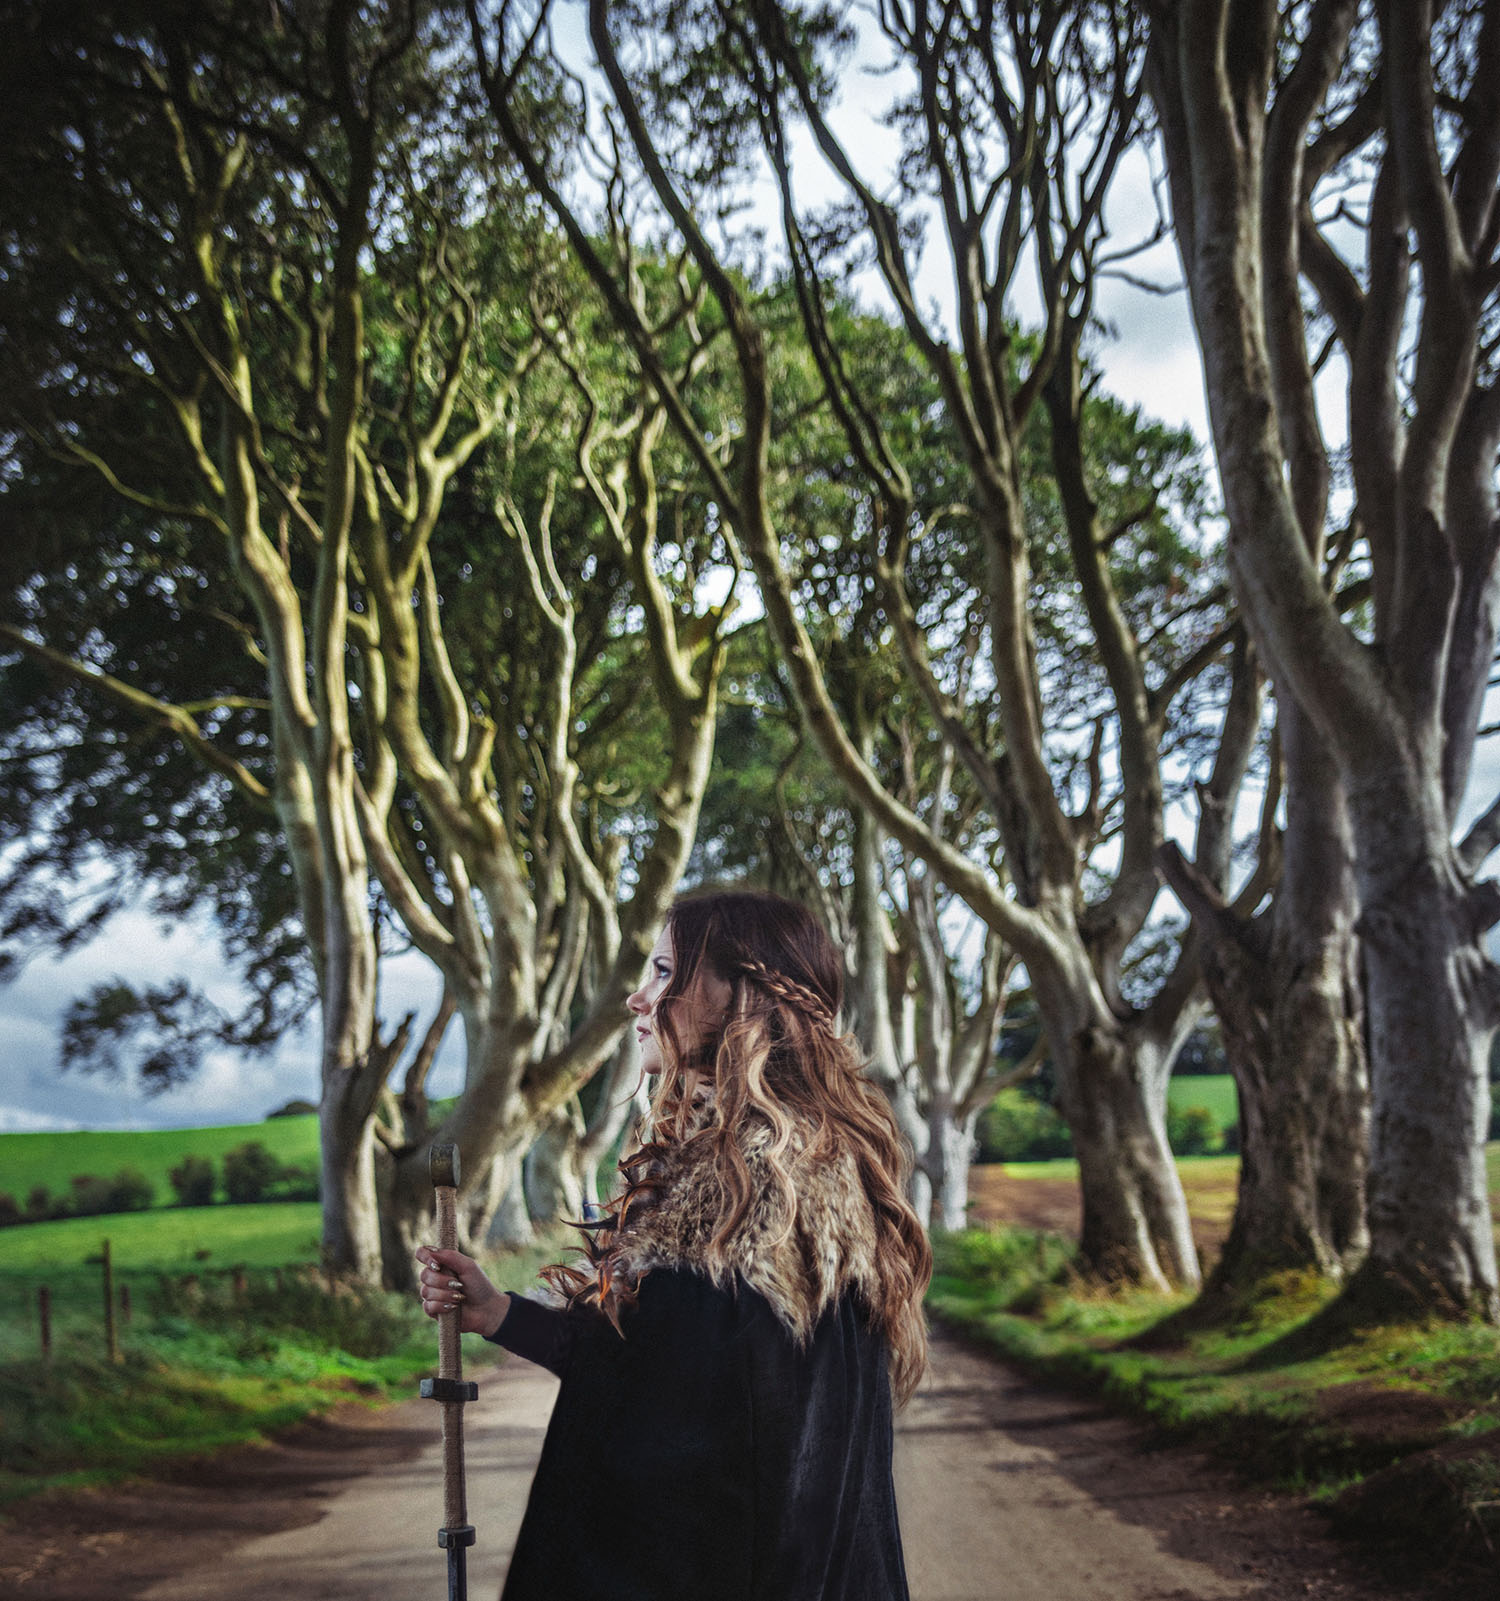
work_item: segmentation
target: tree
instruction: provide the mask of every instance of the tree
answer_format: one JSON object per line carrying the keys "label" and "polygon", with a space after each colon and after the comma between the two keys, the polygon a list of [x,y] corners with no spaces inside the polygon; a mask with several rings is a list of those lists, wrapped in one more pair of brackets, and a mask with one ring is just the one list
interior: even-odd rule
{"label": "tree", "polygon": [[[60,241],[42,227],[38,187],[21,183],[14,300],[19,439],[87,470],[181,553],[172,583],[225,581],[238,602],[226,618],[263,676],[262,696],[233,703],[256,721],[253,759],[224,750],[226,696],[214,697],[212,733],[190,703],[147,691],[112,619],[71,654],[38,636],[49,614],[32,606],[7,643],[174,737],[276,820],[318,984],[325,1035],[321,1127],[325,1252],[333,1265],[366,1275],[378,1270],[373,1112],[414,1020],[381,1039],[376,1016],[381,929],[388,918],[443,972],[445,995],[408,1074],[402,1127],[386,1129],[387,1272],[409,1275],[411,1234],[432,1202],[423,1159],[430,1136],[421,1081],[450,1017],[461,1017],[469,1055],[466,1094],[442,1131],[463,1150],[470,1230],[481,1238],[521,1154],[552,1111],[613,1051],[634,985],[688,850],[713,736],[719,630],[730,608],[679,604],[674,572],[657,573],[656,408],[612,389],[603,404],[567,343],[573,308],[553,281],[551,244],[518,202],[448,67],[436,11],[279,11],[267,31],[237,12],[205,12],[184,32],[151,15],[74,37],[37,29],[39,60],[66,92],[31,134],[45,178],[71,207]],[[649,763],[644,798],[612,802],[609,731],[631,710],[630,679],[650,681],[664,713],[668,759]],[[664,317],[682,324],[684,382],[703,362],[689,290],[667,273]],[[139,571],[140,552],[122,538],[111,559]],[[711,529],[675,560],[696,562],[716,538]],[[583,735],[598,737],[599,763],[579,762]],[[634,880],[632,911],[621,919],[622,873]],[[163,219],[147,240],[135,237],[137,216]],[[644,617],[627,626],[626,580]],[[143,998],[164,1016],[172,997]]]}
{"label": "tree", "polygon": [[[590,28],[619,132],[706,283],[739,366],[743,436],[727,465],[709,447],[611,268],[508,106],[541,33],[491,41],[476,7],[469,9],[496,119],[531,182],[547,199],[705,470],[754,563],[768,617],[808,727],[859,808],[942,878],[1026,965],[1044,1016],[1084,1177],[1084,1252],[1098,1269],[1160,1283],[1197,1278],[1196,1258],[1165,1134],[1165,1087],[1173,1052],[1196,1014],[1193,945],[1148,1006],[1127,1003],[1118,983],[1124,953],[1145,924],[1158,890],[1154,853],[1162,838],[1160,747],[1178,693],[1223,646],[1212,627],[1184,640],[1181,616],[1202,618],[1201,596],[1180,611],[1159,591],[1150,650],[1118,596],[1127,533],[1157,519],[1160,484],[1131,481],[1107,516],[1107,486],[1089,477],[1082,440],[1087,425],[1082,350],[1109,182],[1133,134],[1140,87],[1139,32],[1124,8],[883,7],[880,18],[894,56],[915,78],[903,179],[935,204],[956,270],[958,350],[927,322],[911,284],[912,229],[861,175],[824,115],[828,72],[812,58],[821,17],[774,6],[616,7],[594,0]],[[715,202],[747,163],[747,130],[758,137],[781,192],[785,239],[816,370],[854,461],[871,484],[882,603],[915,691],[926,701],[1001,829],[1014,892],[913,814],[872,769],[835,706],[801,615],[773,507],[776,408],[781,374],[755,302],[709,237]],[[899,446],[851,375],[824,294],[822,244],[851,237],[837,218],[814,225],[796,209],[787,150],[793,109],[847,194],[854,235],[875,262],[912,345],[937,381],[967,464],[965,499],[983,555],[980,622],[997,721],[989,741],[965,717],[932,664],[907,584],[910,546],[923,520]],[[1116,729],[1116,788],[1104,795],[1101,761],[1075,755],[1070,784],[1050,768],[1029,579],[1028,509],[1020,472],[1022,430],[1044,409],[1061,496],[1062,528],[1106,686],[1108,709],[1097,725]],[[1025,241],[1035,254],[1047,317],[1027,364],[1007,308]],[[1121,864],[1106,892],[1081,908],[1079,884],[1105,829],[1119,834]],[[622,40],[669,29],[674,66],[625,62]],[[1095,25],[1123,42],[1102,69],[1094,54]]]}
{"label": "tree", "polygon": [[[546,424],[546,439],[569,457],[525,479],[513,456],[523,416],[509,414],[493,492],[505,543],[482,545],[462,519],[404,524],[405,508],[371,492],[361,546],[368,583],[369,738],[386,785],[407,784],[416,812],[376,855],[379,875],[414,943],[438,965],[465,1032],[468,1067],[464,1096],[438,1133],[455,1140],[474,1182],[466,1188],[471,1232],[481,1238],[535,1137],[616,1049],[625,1024],[624,999],[635,988],[688,856],[714,741],[722,638],[734,599],[707,605],[697,597],[699,569],[722,558],[723,538],[701,512],[702,497],[661,460],[662,407],[592,358],[586,318],[576,304],[566,324],[544,303],[531,309],[552,358],[517,394]],[[638,296],[680,334],[684,388],[706,361],[689,283],[642,263]],[[408,1238],[431,1204],[423,1137],[392,1148],[391,1215]],[[513,627],[456,629],[464,623],[453,568],[476,580],[472,593],[506,597]],[[423,481],[420,440],[397,441],[408,481]],[[621,720],[643,712],[640,679],[650,682],[655,710],[624,738]],[[606,827],[610,813],[629,813],[629,827]],[[619,905],[626,868],[632,882],[628,909]],[[489,702],[496,715],[473,717],[469,706]],[[371,787],[381,815],[389,796]]]}
{"label": "tree", "polygon": [[272,1185],[281,1175],[281,1166],[266,1146],[259,1141],[250,1141],[225,1152],[223,1159],[223,1176],[226,1199],[233,1204],[261,1202]]}
{"label": "tree", "polygon": [[[1478,875],[1496,840],[1493,810],[1456,846],[1451,835],[1467,783],[1495,639],[1500,525],[1494,513],[1500,402],[1493,372],[1500,130],[1500,10],[1492,5],[1378,4],[1367,26],[1354,0],[1323,0],[1305,7],[1186,0],[1152,6],[1152,86],[1170,177],[1173,218],[1202,352],[1214,439],[1230,515],[1232,572],[1248,624],[1285,701],[1303,711],[1335,762],[1349,809],[1366,994],[1372,1104],[1368,1260],[1350,1285],[1351,1302],[1500,1312],[1484,1160],[1488,1054],[1497,1016],[1500,976],[1483,943],[1500,898]],[[1353,538],[1368,576],[1368,605],[1347,623],[1324,581],[1325,528],[1316,514],[1330,463],[1317,409],[1300,292],[1310,288],[1347,367]]]}
{"label": "tree", "polygon": [[[728,714],[721,742],[725,759],[710,786],[695,864],[706,877],[738,876],[816,905],[845,954],[846,1019],[866,1050],[871,1075],[886,1093],[915,1157],[910,1196],[922,1220],[950,1229],[964,1227],[977,1116],[1007,1077],[995,1049],[1015,960],[983,929],[975,949],[972,924],[923,867],[882,835],[869,816],[854,808],[818,750],[804,740],[793,695],[763,628],[728,672],[744,714]],[[951,748],[917,704],[904,696],[894,650],[878,648],[879,616],[868,588],[841,636],[834,628],[820,633],[819,650],[842,707],[870,761],[880,759],[908,805],[930,819],[934,830],[979,851],[986,822]],[[848,563],[837,562],[823,582],[811,575],[809,588],[847,588]],[[831,535],[810,545],[825,550]]]}
{"label": "tree", "polygon": [[[252,996],[239,1016],[227,1016],[190,983],[173,979],[142,992],[118,982],[99,986],[73,1008],[64,1030],[62,1065],[114,1074],[136,1069],[147,1092],[171,1089],[212,1046],[247,1052],[266,1047],[305,1017],[317,998],[293,884],[274,815],[153,716],[154,707],[182,705],[222,750],[254,772],[267,760],[262,668],[244,647],[254,632],[232,579],[178,528],[163,529],[76,467],[13,450],[3,502],[15,560],[3,603],[7,618],[48,651],[10,652],[0,667],[0,828],[13,843],[0,878],[0,974],[8,974],[41,948],[64,953],[103,929],[115,911],[142,900],[163,920],[208,914],[219,929],[224,965],[241,976]],[[127,663],[136,697],[116,700],[73,664],[101,670]],[[35,537],[38,546],[27,561],[18,554]]]}
{"label": "tree", "polygon": [[[1238,1090],[1240,1171],[1230,1233],[1212,1273],[1201,1309],[1211,1311],[1270,1273],[1299,1268],[1341,1279],[1361,1262],[1368,1245],[1365,1193],[1368,1096],[1354,926],[1356,912],[1347,808],[1338,776],[1305,716],[1283,700],[1270,761],[1253,868],[1230,896],[1226,861],[1212,877],[1169,842],[1158,853],[1165,876],[1192,918],[1202,944],[1205,984],[1221,1025],[1226,1056]],[[1259,705],[1258,672],[1243,641],[1237,647],[1244,690]],[[1284,798],[1287,821],[1278,829],[1275,815]],[[1220,804],[1210,784],[1203,803]]]}
{"label": "tree", "polygon": [[396,134],[411,139],[432,99],[400,71],[410,64],[405,18],[365,26],[350,6],[333,6],[319,39],[281,12],[269,30],[229,10],[168,17],[134,9],[36,20],[27,37],[28,168],[7,210],[19,271],[11,277],[6,366],[15,383],[13,417],[24,434],[102,478],[122,499],[216,547],[255,618],[254,649],[262,653],[274,766],[258,772],[206,735],[194,715],[7,626],[6,642],[169,728],[204,762],[275,814],[292,863],[301,924],[317,974],[323,1027],[321,1129],[324,1250],[332,1266],[364,1276],[378,1272],[369,1109],[406,1036],[381,1040],[376,1017],[377,949],[369,911],[370,875],[356,809],[344,668],[353,472],[364,380],[362,254],[370,248],[383,187],[401,183]]}
{"label": "tree", "polygon": [[213,1163],[207,1159],[189,1154],[169,1171],[169,1180],[179,1205],[189,1207],[210,1205],[213,1201],[216,1179]]}

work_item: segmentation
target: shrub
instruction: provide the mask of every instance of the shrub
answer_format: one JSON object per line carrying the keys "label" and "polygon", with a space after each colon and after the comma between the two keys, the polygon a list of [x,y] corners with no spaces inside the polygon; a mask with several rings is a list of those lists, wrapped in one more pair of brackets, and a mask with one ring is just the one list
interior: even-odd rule
{"label": "shrub", "polygon": [[1169,1108],[1167,1126],[1169,1144],[1174,1154],[1180,1156],[1203,1155],[1210,1154],[1218,1147],[1221,1132],[1211,1111],[1205,1107],[1193,1105],[1178,1110]]}
{"label": "shrub", "polygon": [[1067,1280],[1077,1247],[1058,1235],[1035,1231],[1003,1227],[984,1230],[972,1229],[933,1236],[934,1282],[941,1290],[958,1291],[966,1297],[985,1295],[992,1310],[1011,1310],[1025,1316],[1035,1312],[1051,1287]]}
{"label": "shrub", "polygon": [[201,1206],[213,1203],[216,1180],[214,1166],[210,1160],[190,1154],[169,1171],[169,1180],[176,1195],[178,1204],[184,1206]]}
{"label": "shrub", "polygon": [[273,1199],[289,1201],[317,1201],[320,1197],[319,1177],[315,1171],[293,1165],[280,1168],[276,1194]]}
{"label": "shrub", "polygon": [[89,1174],[73,1175],[70,1181],[71,1193],[66,1204],[66,1212],[76,1216],[88,1216],[108,1213],[109,1180]]}
{"label": "shrub", "polygon": [[155,1187],[144,1173],[133,1167],[119,1169],[110,1182],[111,1211],[122,1212],[151,1209],[155,1201]]}
{"label": "shrub", "polygon": [[[70,1182],[72,1192],[65,1211],[76,1216],[92,1216],[149,1209],[154,1200],[154,1189],[150,1181],[138,1168],[125,1167],[108,1179],[92,1175],[74,1175]],[[64,1215],[64,1208],[54,1208],[52,1215]]]}
{"label": "shrub", "polygon": [[0,1227],[7,1227],[23,1222],[23,1214],[22,1209],[12,1194],[0,1193]]}
{"label": "shrub", "polygon": [[275,1157],[260,1141],[250,1141],[225,1153],[223,1160],[223,1176],[226,1195],[231,1203],[250,1203],[262,1200],[270,1187],[280,1175],[281,1169]]}
{"label": "shrub", "polygon": [[43,1185],[37,1185],[29,1192],[25,1205],[25,1218],[30,1222],[47,1220],[58,1214],[62,1207],[55,1205],[48,1189]]}
{"label": "shrub", "polygon": [[1014,1087],[1001,1091],[981,1116],[978,1125],[979,1160],[992,1162],[1041,1160],[1072,1155],[1071,1134],[1055,1109]]}

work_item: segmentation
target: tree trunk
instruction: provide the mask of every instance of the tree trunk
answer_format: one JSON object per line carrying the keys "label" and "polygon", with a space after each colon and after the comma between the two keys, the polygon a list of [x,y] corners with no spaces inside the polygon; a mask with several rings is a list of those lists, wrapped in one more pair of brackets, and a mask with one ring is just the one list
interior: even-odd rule
{"label": "tree trunk", "polygon": [[578,1159],[585,1128],[574,1104],[567,1104],[554,1110],[528,1151],[523,1163],[523,1191],[529,1215],[533,1223],[543,1225],[580,1220],[583,1215],[584,1189]]}
{"label": "tree trunk", "polygon": [[900,1132],[912,1152],[912,1168],[907,1195],[924,1226],[930,1226],[933,1200],[932,1180],[926,1164],[931,1132],[914,1095],[893,1023],[888,966],[888,917],[879,899],[881,830],[873,817],[856,802],[851,806],[854,838],[851,898],[854,944],[850,990],[850,1023],[868,1057],[868,1073],[887,1096]]}
{"label": "tree trunk", "polygon": [[1370,1252],[1351,1294],[1500,1318],[1494,1239],[1485,1160],[1490,1098],[1487,1072],[1494,1029],[1495,967],[1483,947],[1472,891],[1457,876],[1441,813],[1424,830],[1424,812],[1393,784],[1384,792],[1352,797],[1363,856],[1361,933],[1365,960],[1372,1110],[1369,1204]]}
{"label": "tree trunk", "polygon": [[390,1151],[377,1142],[374,1152],[383,1284],[385,1289],[401,1293],[411,1293],[416,1287],[415,1249],[421,1244],[436,1245],[436,1237],[430,1232],[431,1212],[422,1218],[393,1204],[392,1200],[397,1170],[397,1165]]}
{"label": "tree trunk", "polygon": [[484,1194],[485,1202],[479,1206],[471,1205],[471,1238],[493,1248],[517,1248],[533,1244],[535,1236],[525,1199],[521,1156],[518,1150],[513,1148],[496,1156]]}
{"label": "tree trunk", "polygon": [[976,1150],[975,1128],[979,1114],[977,1110],[965,1114],[953,1106],[950,1097],[935,1097],[927,1110],[928,1144],[922,1167],[930,1188],[931,1226],[953,1231],[968,1227],[969,1172]]}
{"label": "tree trunk", "polygon": [[1364,1212],[1365,1144],[1368,1110],[1351,937],[1278,926],[1266,957],[1226,937],[1213,942],[1205,956],[1205,975],[1223,1030],[1226,1053],[1239,1091],[1241,1166],[1234,1218],[1225,1248],[1211,1275],[1211,1293],[1249,1284],[1270,1272],[1301,1268],[1340,1278],[1357,1263],[1368,1241]]}
{"label": "tree trunk", "polygon": [[1255,919],[1241,916],[1205,884],[1195,883],[1168,856],[1164,865],[1204,942],[1204,978],[1223,1028],[1225,1048],[1239,1093],[1241,1172],[1231,1233],[1208,1286],[1210,1294],[1231,1292],[1275,1271],[1298,1268],[1340,1278],[1357,1265],[1368,1244],[1365,1210],[1368,1097],[1354,927],[1356,902],[1348,812],[1338,775],[1325,745],[1294,701],[1283,695],[1278,718],[1287,783],[1287,817],[1274,905]]}
{"label": "tree trunk", "polygon": [[614,1173],[610,1170],[601,1186],[600,1166],[613,1152],[632,1117],[645,1112],[644,1086],[633,1095],[630,1087],[641,1078],[639,1051],[628,1029],[601,1078],[587,1130],[579,1147],[577,1163],[585,1207],[597,1208],[614,1187]]}
{"label": "tree trunk", "polygon": [[1095,1017],[1069,1028],[1054,1025],[1044,1004],[1042,1015],[1057,1072],[1062,1111],[1069,1125],[1078,1162],[1082,1199],[1081,1256],[1100,1278],[1140,1282],[1163,1291],[1199,1283],[1199,1266],[1180,1178],[1166,1137],[1165,1104],[1172,1054],[1111,1020]]}
{"label": "tree trunk", "polygon": [[325,1078],[320,1114],[321,1253],[324,1266],[337,1273],[351,1276],[369,1284],[381,1282],[381,1230],[376,1198],[373,1124],[360,1099],[348,1096],[346,1079],[331,1074]]}

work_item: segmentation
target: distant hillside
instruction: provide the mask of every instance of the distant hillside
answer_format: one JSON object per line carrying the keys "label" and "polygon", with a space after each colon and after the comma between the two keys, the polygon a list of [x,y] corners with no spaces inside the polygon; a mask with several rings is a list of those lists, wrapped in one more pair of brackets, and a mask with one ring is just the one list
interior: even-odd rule
{"label": "distant hillside", "polygon": [[156,1206],[168,1206],[175,1200],[167,1174],[189,1154],[209,1159],[220,1170],[224,1153],[249,1141],[260,1141],[282,1164],[317,1171],[318,1162],[317,1116],[277,1117],[261,1123],[181,1130],[0,1133],[0,1193],[9,1193],[22,1205],[34,1186],[44,1185],[53,1196],[66,1195],[75,1174],[108,1178],[124,1167],[138,1168],[154,1186]]}
{"label": "distant hillside", "polygon": [[1236,1085],[1232,1074],[1173,1076],[1168,1087],[1169,1105],[1173,1111],[1182,1112],[1193,1106],[1203,1107],[1212,1114],[1215,1124],[1221,1130],[1237,1123],[1239,1115]]}

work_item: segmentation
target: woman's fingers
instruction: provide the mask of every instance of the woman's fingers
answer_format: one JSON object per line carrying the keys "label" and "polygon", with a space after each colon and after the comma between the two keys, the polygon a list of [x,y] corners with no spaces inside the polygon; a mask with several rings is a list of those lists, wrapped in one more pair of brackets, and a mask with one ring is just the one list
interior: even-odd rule
{"label": "woman's fingers", "polygon": [[465,1268],[473,1264],[462,1253],[421,1246],[415,1254],[422,1267],[419,1277],[419,1295],[424,1313],[433,1319],[460,1308],[466,1299],[462,1275]]}
{"label": "woman's fingers", "polygon": [[463,1253],[423,1245],[414,1254],[421,1267],[418,1280],[418,1293],[425,1315],[435,1319],[446,1313],[461,1312],[461,1326],[471,1331],[484,1329],[496,1291],[478,1263]]}

